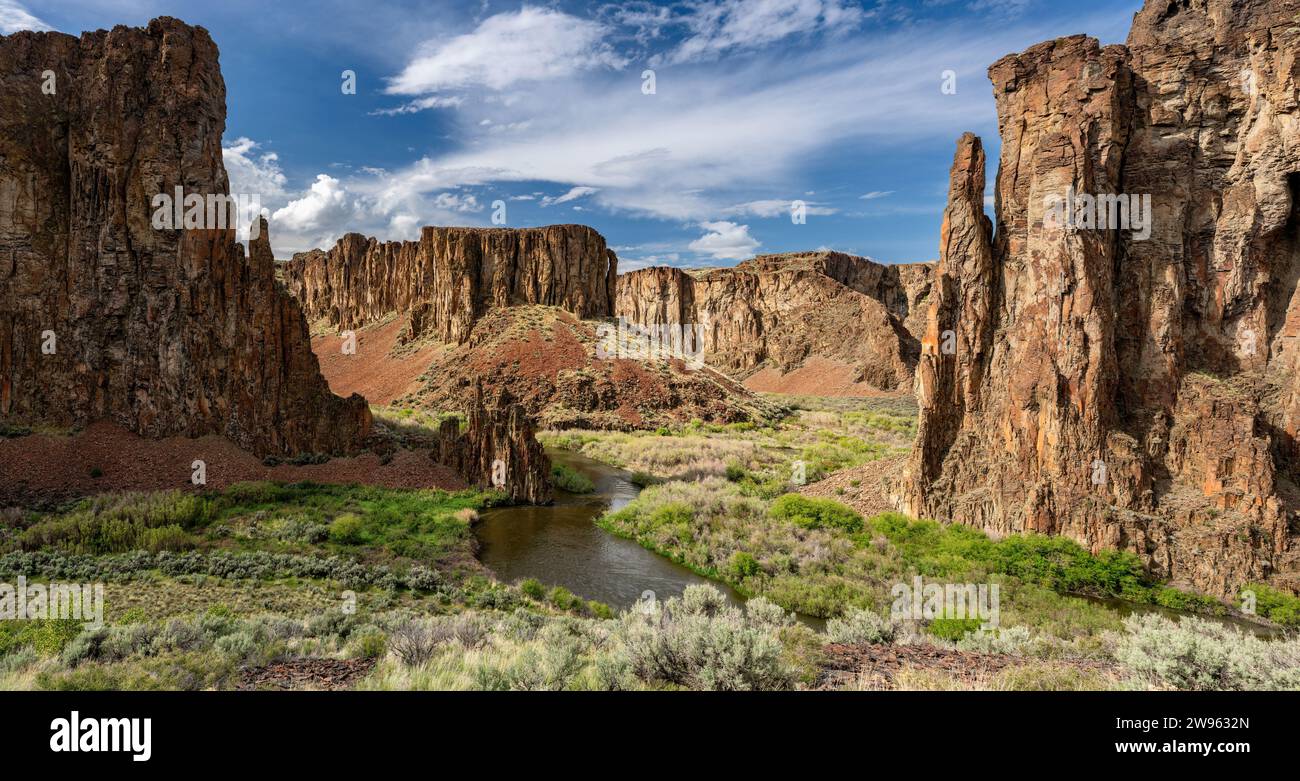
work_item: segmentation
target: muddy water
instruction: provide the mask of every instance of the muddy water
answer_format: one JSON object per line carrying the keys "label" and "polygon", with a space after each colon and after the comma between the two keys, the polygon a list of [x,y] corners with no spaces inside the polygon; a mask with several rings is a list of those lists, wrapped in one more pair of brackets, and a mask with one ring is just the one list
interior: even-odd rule
{"label": "muddy water", "polygon": [[547,451],[551,459],[581,472],[597,484],[594,494],[575,495],[557,489],[555,504],[546,507],[518,506],[486,510],[475,530],[481,547],[479,559],[507,583],[533,577],[547,586],[562,585],[580,597],[601,601],[617,609],[627,609],[650,591],[660,600],[681,594],[687,585],[707,582],[725,593],[730,602],[740,604],[744,599],[729,586],[705,578],[631,541],[615,536],[597,526],[594,521],[607,511],[621,509],[640,493],[622,471],[568,451]]}

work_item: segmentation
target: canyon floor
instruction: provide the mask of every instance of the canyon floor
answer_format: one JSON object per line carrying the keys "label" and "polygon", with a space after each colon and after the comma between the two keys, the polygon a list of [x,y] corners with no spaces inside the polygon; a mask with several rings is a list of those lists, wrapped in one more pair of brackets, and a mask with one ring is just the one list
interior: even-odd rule
{"label": "canyon floor", "polygon": [[[10,451],[49,452],[103,465],[84,498],[5,510],[0,535],[0,578],[106,582],[104,627],[85,630],[78,621],[4,622],[0,627],[0,687],[42,689],[977,689],[1288,688],[1300,685],[1290,625],[1300,624],[1294,600],[1261,591],[1261,605],[1276,621],[1240,614],[1215,600],[1149,580],[1133,556],[1089,553],[1067,539],[1032,536],[991,540],[978,531],[911,519],[887,510],[878,490],[915,434],[915,411],[909,399],[784,396],[763,399],[786,414],[766,423],[688,421],[651,430],[551,429],[538,435],[554,458],[560,512],[581,506],[605,546],[621,540],[684,573],[683,586],[629,604],[605,604],[567,586],[534,577],[501,578],[482,561],[483,530],[502,509],[502,494],[460,487],[416,488],[403,484],[400,457],[384,467],[365,461],[269,467],[210,459],[242,480],[195,491],[160,490],[148,468],[121,475],[112,454],[138,451],[139,444],[111,426],[95,426],[77,434],[27,434],[0,443]],[[891,586],[916,579],[999,585],[997,627],[985,631],[982,619],[899,618]],[[441,414],[392,401],[375,418],[413,438],[435,432]],[[613,473],[633,489],[621,502],[607,498],[602,477]],[[177,458],[214,443],[186,440],[160,444]],[[550,507],[527,510],[536,525],[522,534],[546,534]],[[328,484],[324,480],[375,482],[386,468],[394,475],[388,485]],[[608,578],[638,579],[634,556]],[[33,476],[53,464],[32,455]]]}

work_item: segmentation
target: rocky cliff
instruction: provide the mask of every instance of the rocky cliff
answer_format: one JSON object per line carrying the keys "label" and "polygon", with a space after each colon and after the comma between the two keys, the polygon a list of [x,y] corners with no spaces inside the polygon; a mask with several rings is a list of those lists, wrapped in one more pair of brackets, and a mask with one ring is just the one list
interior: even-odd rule
{"label": "rocky cliff", "polygon": [[[917,445],[897,490],[900,507],[915,515],[971,524],[995,533],[1030,531],[1067,535],[1091,547],[1133,550],[1161,575],[1231,599],[1243,584],[1266,577],[1295,589],[1296,476],[1300,391],[1296,373],[1300,328],[1300,2],[1149,1],[1137,15],[1127,45],[1103,47],[1083,35],[1042,43],[990,67],[1002,141],[994,224],[983,215],[984,155],[978,139],[964,136],[957,148],[916,384],[920,415]],[[1150,218],[1144,227],[1137,218],[1148,195]]]}
{"label": "rocky cliff", "polygon": [[257,454],[353,451],[369,431],[370,417],[364,399],[334,397],[320,376],[300,307],[277,285],[265,226],[246,256],[232,228],[197,230],[155,229],[152,219],[156,194],[226,194],[229,190],[220,145],[225,123],[225,93],[216,47],[205,30],[162,17],[143,29],[121,27],[80,36],[23,32],[0,38],[0,421],[10,425],[76,426],[106,418],[147,436],[222,434]]}
{"label": "rocky cliff", "polygon": [[354,329],[397,313],[409,317],[407,341],[428,335],[445,342],[464,343],[477,320],[491,307],[531,304],[558,306],[584,318],[609,316],[613,311],[617,259],[598,232],[581,225],[555,225],[530,229],[425,227],[418,242],[385,242],[348,233],[327,252],[318,250],[296,255],[284,268],[287,286],[302,303],[308,318],[341,330]]}
{"label": "rocky cliff", "polygon": [[931,264],[885,265],[834,251],[759,256],[730,268],[691,273],[672,267],[653,267],[620,275],[615,312],[632,324],[647,326],[688,324],[702,326],[705,363],[742,379],[765,367],[788,374],[812,358],[828,359],[851,368],[854,381],[885,392],[909,388],[919,351],[919,340],[910,328],[919,328],[933,269]]}
{"label": "rocky cliff", "polygon": [[503,387],[489,397],[484,392],[482,382],[475,382],[468,408],[467,426],[462,430],[458,419],[453,417],[444,420],[440,428],[437,460],[464,475],[469,482],[484,488],[498,487],[514,501],[538,504],[550,503],[553,499],[551,479],[551,463],[537,439],[531,422],[523,407]]}

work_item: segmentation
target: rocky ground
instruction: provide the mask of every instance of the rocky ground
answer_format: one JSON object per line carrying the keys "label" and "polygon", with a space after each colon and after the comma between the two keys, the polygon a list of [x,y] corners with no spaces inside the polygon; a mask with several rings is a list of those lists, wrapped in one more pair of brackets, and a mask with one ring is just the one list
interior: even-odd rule
{"label": "rocky ground", "polygon": [[0,504],[48,503],[66,498],[115,491],[141,491],[175,489],[197,490],[191,481],[194,460],[203,460],[208,488],[220,489],[236,483],[256,480],[303,481],[338,484],[359,483],[395,488],[464,488],[468,483],[449,467],[434,462],[427,451],[399,450],[386,459],[374,453],[332,458],[321,463],[268,465],[223,437],[212,435],[198,438],[172,437],[156,440],[145,439],[111,423],[101,421],[73,434],[38,434],[0,439],[0,461],[6,465],[0,472]]}
{"label": "rocky ground", "polygon": [[395,407],[447,412],[465,408],[475,379],[495,389],[505,389],[542,427],[578,427],[620,430],[655,428],[699,419],[722,422],[775,420],[780,406],[764,400],[732,380],[708,368],[692,369],[680,360],[639,360],[597,357],[597,321],[582,320],[556,307],[520,306],[492,310],[476,322],[465,344],[447,345],[428,340],[402,344],[396,339],[405,327],[405,318],[359,330],[356,355],[341,355],[337,335],[322,334],[313,341],[325,376],[335,391],[352,390]]}
{"label": "rocky ground", "polygon": [[[982,653],[929,644],[851,644],[831,643],[823,648],[824,660],[815,689],[877,689],[884,690],[918,688],[978,689],[997,687],[999,673],[1032,664],[1026,657],[1002,653]],[[1093,688],[1108,688],[1118,684],[1122,673],[1115,663],[1103,660],[1073,659],[1047,663],[1048,672],[1091,676]]]}
{"label": "rocky ground", "polygon": [[374,659],[350,659],[302,658],[242,669],[235,688],[243,690],[348,690],[372,671],[375,665]]}

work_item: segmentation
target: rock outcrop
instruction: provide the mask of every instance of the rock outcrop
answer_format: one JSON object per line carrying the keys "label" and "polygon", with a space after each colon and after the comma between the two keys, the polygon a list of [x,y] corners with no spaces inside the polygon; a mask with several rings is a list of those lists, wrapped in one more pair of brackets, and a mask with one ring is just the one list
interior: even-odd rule
{"label": "rock outcrop", "polygon": [[[503,391],[540,426],[627,430],[678,424],[697,418],[717,422],[760,422],[777,418],[779,409],[719,372],[687,363],[685,355],[601,355],[602,329],[618,330],[610,323],[617,284],[617,258],[597,231],[582,225],[558,225],[535,229],[425,228],[419,242],[381,242],[354,234],[345,235],[331,250],[300,253],[283,266],[285,280],[318,330],[315,344],[327,376],[340,387],[359,388],[398,404],[446,411],[471,409],[479,383]],[[339,339],[327,331],[357,330],[356,353],[341,356]]]}
{"label": "rock outcrop", "polygon": [[221,434],[257,454],[353,451],[367,434],[371,420],[364,399],[334,397],[320,375],[304,319],[296,302],[277,283],[265,226],[246,257],[232,229],[155,229],[153,197],[182,187],[185,194],[222,195],[229,193],[220,144],[225,124],[225,93],[216,46],[205,30],[162,17],[143,29],[122,27],[81,35],[21,32],[0,39],[0,423],[74,427],[105,418],[146,436]]}
{"label": "rock outcrop", "polygon": [[742,380],[764,367],[787,374],[814,357],[838,362],[854,371],[853,381],[884,392],[908,388],[919,352],[919,340],[909,328],[919,326],[933,271],[932,264],[886,265],[837,252],[813,252],[759,256],[730,268],[693,273],[670,267],[653,267],[620,275],[615,312],[637,326],[685,325],[702,327],[704,362]]}
{"label": "rock outcrop", "polygon": [[581,225],[555,225],[529,229],[424,227],[419,241],[383,242],[356,234],[345,235],[328,252],[317,250],[296,255],[284,268],[287,286],[301,302],[308,318],[339,330],[355,329],[397,313],[410,317],[406,342],[429,336],[444,342],[464,343],[477,320],[490,308],[530,304],[558,306],[586,319],[612,315],[618,261],[599,232]]}
{"label": "rock outcrop", "polygon": [[[692,367],[682,359],[669,356],[647,359],[601,355],[600,329],[609,325],[603,321],[582,320],[558,307],[520,306],[493,309],[481,318],[464,344],[444,346],[421,363],[414,357],[383,357],[380,363],[408,362],[417,388],[396,402],[399,406],[441,410],[464,410],[474,403],[478,384],[506,393],[542,429],[580,428],[610,430],[634,430],[680,425],[696,419],[719,423],[770,422],[779,418],[784,411],[729,378],[705,366]],[[357,354],[344,360],[373,358],[364,354],[367,331]]]}
{"label": "rock outcrop", "polygon": [[[1300,2],[1151,1],[1137,14],[1127,44],[1103,47],[1084,35],[1054,40],[1002,59],[990,68],[1002,139],[994,231],[983,212],[984,156],[978,140],[967,135],[958,144],[916,384],[920,416],[917,443],[895,498],[911,514],[970,524],[997,534],[1028,531],[1067,535],[1092,548],[1134,550],[1158,575],[1231,599],[1244,583],[1266,578],[1295,589],[1297,429],[1300,425],[1300,295]],[[1098,195],[1095,221],[1085,208],[1051,208],[1073,191],[1075,207]],[[1146,228],[1133,220],[1147,195],[1151,205]],[[1129,224],[1121,223],[1120,203],[1129,208]]]}
{"label": "rock outcrop", "polygon": [[482,382],[475,382],[472,401],[468,404],[468,426],[462,431],[459,418],[446,418],[440,426],[438,461],[455,469],[472,483],[484,488],[495,487],[505,492],[515,502],[546,504],[552,502],[551,463],[535,436],[534,429],[526,413],[506,389],[497,390],[491,399],[486,398]]}

